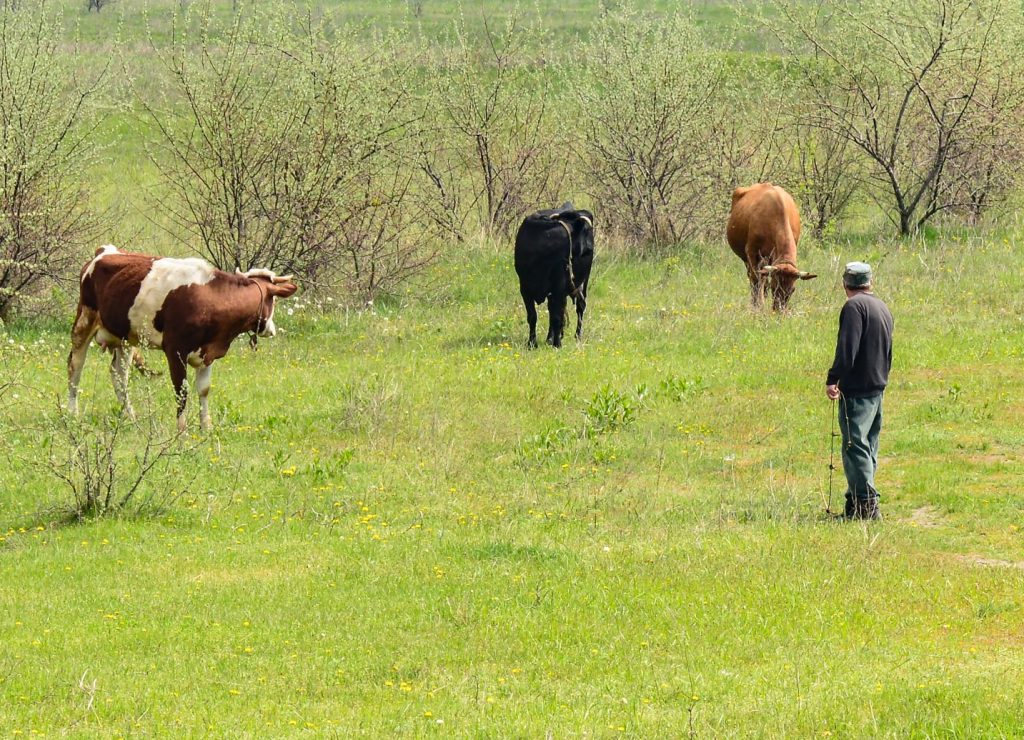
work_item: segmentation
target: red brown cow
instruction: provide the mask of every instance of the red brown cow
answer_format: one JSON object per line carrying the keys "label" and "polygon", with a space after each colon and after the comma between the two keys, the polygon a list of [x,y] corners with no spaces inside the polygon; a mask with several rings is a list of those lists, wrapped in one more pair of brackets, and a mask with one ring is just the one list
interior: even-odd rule
{"label": "red brown cow", "polygon": [[798,209],[791,195],[781,187],[766,182],[734,189],[732,196],[732,208],[727,227],[727,240],[734,253],[745,262],[751,286],[753,307],[760,307],[763,303],[765,290],[770,284],[774,310],[781,311],[785,309],[798,279],[805,280],[813,279],[817,275],[799,270],[796,265],[797,249],[800,233],[800,221]]}
{"label": "red brown cow", "polygon": [[235,274],[222,272],[200,258],[177,259],[122,252],[109,245],[98,249],[94,258],[81,269],[80,297],[72,333],[72,347],[68,359],[69,411],[77,414],[77,390],[89,344],[93,337],[103,349],[112,351],[111,374],[115,393],[129,416],[135,416],[126,392],[132,352],[129,348],[143,343],[162,349],[167,358],[171,380],[178,400],[177,411],[178,429],[185,430],[186,372],[188,366],[195,368],[195,387],[201,403],[201,428],[208,429],[211,423],[207,402],[213,362],[226,354],[232,341],[243,332],[266,337],[276,334],[273,318],[276,297],[287,298],[298,289],[289,276],[279,277],[268,270],[257,269]]}

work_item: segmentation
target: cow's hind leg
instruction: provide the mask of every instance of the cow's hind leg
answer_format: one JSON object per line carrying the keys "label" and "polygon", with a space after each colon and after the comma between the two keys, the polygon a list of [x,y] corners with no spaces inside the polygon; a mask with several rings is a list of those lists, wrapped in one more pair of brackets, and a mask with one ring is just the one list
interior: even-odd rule
{"label": "cow's hind leg", "polygon": [[586,308],[586,296],[582,291],[574,298],[577,316],[577,322],[575,335],[578,342],[582,339],[584,313]]}
{"label": "cow's hind leg", "polygon": [[536,333],[537,315],[536,304],[526,293],[522,293],[523,302],[525,306],[529,331],[528,348],[537,348],[537,343]]}
{"label": "cow's hind leg", "polygon": [[89,344],[99,327],[98,312],[92,309],[80,305],[73,326],[71,336],[71,348],[69,353],[67,365],[68,379],[68,411],[73,414],[77,414],[78,408],[77,397],[80,378],[87,356]]}
{"label": "cow's hind leg", "polygon": [[188,391],[186,380],[187,369],[188,365],[184,357],[173,351],[166,351],[168,361],[169,373],[177,402],[177,425],[179,433],[186,431],[186,410]]}
{"label": "cow's hind leg", "polygon": [[147,366],[141,351],[138,347],[132,347],[132,363],[136,370],[142,375],[146,377],[154,377],[160,374],[160,372],[152,369]]}
{"label": "cow's hind leg", "polygon": [[211,377],[212,365],[202,365],[196,369],[195,380],[196,391],[200,400],[200,424],[202,430],[209,430],[212,424],[208,406],[208,395],[212,384]]}
{"label": "cow's hind leg", "polygon": [[566,302],[566,294],[553,294],[548,298],[549,322],[548,343],[557,348],[561,346],[565,322]]}
{"label": "cow's hind leg", "polygon": [[122,343],[113,347],[113,355],[110,366],[111,379],[115,394],[125,413],[129,419],[135,419],[135,414],[128,395],[128,384],[129,374],[132,364],[132,351],[130,347],[126,348]]}

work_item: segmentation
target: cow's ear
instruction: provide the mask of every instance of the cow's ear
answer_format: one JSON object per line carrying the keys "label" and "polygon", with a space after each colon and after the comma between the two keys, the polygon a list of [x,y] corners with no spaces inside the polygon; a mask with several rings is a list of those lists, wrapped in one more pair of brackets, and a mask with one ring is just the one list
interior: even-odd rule
{"label": "cow's ear", "polygon": [[297,285],[289,282],[290,283],[272,283],[268,288],[268,293],[277,297],[284,298],[290,297],[292,295],[297,291]]}
{"label": "cow's ear", "polygon": [[813,279],[817,277],[817,275],[812,273],[806,272],[801,272],[799,276],[800,280],[808,280]]}

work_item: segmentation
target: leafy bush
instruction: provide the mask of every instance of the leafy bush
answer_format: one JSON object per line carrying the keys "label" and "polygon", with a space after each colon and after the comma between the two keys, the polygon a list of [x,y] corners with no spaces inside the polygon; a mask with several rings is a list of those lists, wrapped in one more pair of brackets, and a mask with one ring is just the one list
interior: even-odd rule
{"label": "leafy bush", "polygon": [[61,18],[45,0],[27,0],[18,4],[0,4],[0,140],[0,320],[7,320],[14,305],[48,281],[66,280],[77,265],[83,247],[97,234],[97,219],[88,206],[88,194],[83,173],[95,160],[99,149],[93,139],[96,115],[95,102],[106,76],[106,67],[83,75],[73,55],[66,53]]}
{"label": "leafy bush", "polygon": [[719,55],[707,46],[691,19],[678,13],[667,19],[641,16],[631,11],[608,13],[600,18],[582,55],[587,62],[572,84],[580,106],[578,119],[584,130],[583,154],[596,209],[609,226],[634,245],[673,243],[703,235],[721,215],[713,206],[720,184],[720,144],[727,131],[723,102],[726,72]]}
{"label": "leafy bush", "polygon": [[409,79],[396,45],[381,40],[373,54],[364,54],[354,36],[310,17],[294,22],[292,5],[274,0],[222,21],[207,7],[174,14],[177,32],[169,49],[158,51],[172,84],[161,103],[146,103],[146,110],[160,133],[151,155],[171,196],[168,209],[183,241],[223,270],[268,267],[280,272],[298,272],[303,282],[341,280],[344,293],[366,301],[415,275],[433,259],[429,232],[415,225],[423,221],[404,167],[403,132],[412,118]]}

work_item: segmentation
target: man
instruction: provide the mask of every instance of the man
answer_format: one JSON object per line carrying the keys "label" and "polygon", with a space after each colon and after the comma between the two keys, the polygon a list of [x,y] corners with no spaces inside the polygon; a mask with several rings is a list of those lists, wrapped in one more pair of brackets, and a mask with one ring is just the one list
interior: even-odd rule
{"label": "man", "polygon": [[891,365],[893,318],[888,308],[872,291],[872,275],[870,266],[862,261],[846,264],[843,279],[847,300],[840,313],[839,330],[834,362],[827,375],[826,394],[829,399],[838,400],[838,416],[843,440],[842,451],[843,467],[848,484],[844,517],[851,519],[880,519],[878,493],[874,486],[882,416],[882,401]]}

